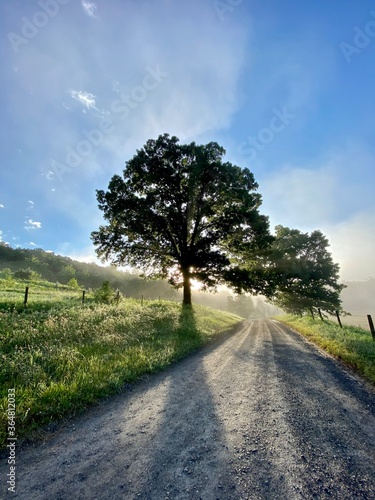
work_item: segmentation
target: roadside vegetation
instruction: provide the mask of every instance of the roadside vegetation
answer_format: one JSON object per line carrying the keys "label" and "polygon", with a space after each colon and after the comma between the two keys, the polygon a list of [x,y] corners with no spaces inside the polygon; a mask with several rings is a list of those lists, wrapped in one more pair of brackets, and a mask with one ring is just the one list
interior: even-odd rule
{"label": "roadside vegetation", "polygon": [[196,305],[192,308],[182,307],[180,303],[167,301],[144,301],[143,305],[136,299],[122,299],[119,304],[100,304],[91,299],[83,306],[73,302],[77,295],[66,290],[56,294],[54,302],[39,300],[25,308],[19,303],[16,308],[9,298],[0,308],[0,447],[4,446],[7,435],[7,421],[6,417],[8,389],[15,388],[16,400],[16,434],[18,438],[27,437],[42,426],[82,411],[90,404],[108,395],[121,392],[127,382],[134,381],[142,375],[158,371],[205,344],[219,334],[230,329],[243,319],[235,315]]}
{"label": "roadside vegetation", "polygon": [[291,315],[277,317],[278,320],[290,326],[302,334],[309,340],[317,344],[330,354],[339,359],[371,383],[375,384],[375,341],[373,340],[370,332],[358,327],[344,325],[341,329],[338,324],[328,321],[315,320],[308,316],[300,317]]}

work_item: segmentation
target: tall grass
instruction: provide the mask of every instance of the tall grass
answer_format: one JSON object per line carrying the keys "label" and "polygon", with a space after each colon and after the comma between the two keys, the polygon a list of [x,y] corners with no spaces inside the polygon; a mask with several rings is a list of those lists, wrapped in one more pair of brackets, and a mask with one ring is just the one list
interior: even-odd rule
{"label": "tall grass", "polygon": [[[25,289],[28,285],[29,291],[27,306],[27,310],[32,311],[48,310],[52,308],[60,308],[64,306],[70,307],[73,305],[79,305],[82,301],[82,291],[79,289],[73,289],[61,284],[57,285],[46,281],[38,280],[25,280],[18,282],[12,279],[8,280],[4,279],[0,279],[0,311],[17,312],[25,311],[24,303]],[[89,302],[93,300],[92,295],[86,295],[86,300]]]}
{"label": "tall grass", "polygon": [[125,383],[133,381],[143,374],[158,371],[206,343],[216,335],[230,328],[242,320],[237,316],[203,307],[183,308],[180,304],[166,301],[145,301],[143,308],[137,300],[127,299],[117,305],[107,305],[89,304],[85,306],[57,307],[47,310],[24,310],[0,311],[0,446],[4,445],[6,437],[6,417],[8,388],[16,388],[16,424],[18,437],[27,436],[35,429],[65,416],[82,411],[90,404],[102,397],[121,391]]}
{"label": "tall grass", "polygon": [[330,321],[313,320],[311,317],[299,317],[288,315],[276,318],[289,325],[332,355],[341,360],[370,382],[375,384],[375,343],[369,331],[356,327],[344,325],[342,329],[336,324]]}

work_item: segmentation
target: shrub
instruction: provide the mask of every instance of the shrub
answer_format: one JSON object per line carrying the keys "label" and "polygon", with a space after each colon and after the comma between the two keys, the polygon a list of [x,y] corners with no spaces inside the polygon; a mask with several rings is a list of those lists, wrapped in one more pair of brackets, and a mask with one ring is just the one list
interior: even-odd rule
{"label": "shrub", "polygon": [[80,286],[76,278],[72,278],[67,282],[67,286],[74,289],[79,289],[80,287]]}
{"label": "shrub", "polygon": [[109,304],[114,297],[114,290],[109,281],[104,281],[99,289],[95,290],[94,297],[97,302],[105,303]]}

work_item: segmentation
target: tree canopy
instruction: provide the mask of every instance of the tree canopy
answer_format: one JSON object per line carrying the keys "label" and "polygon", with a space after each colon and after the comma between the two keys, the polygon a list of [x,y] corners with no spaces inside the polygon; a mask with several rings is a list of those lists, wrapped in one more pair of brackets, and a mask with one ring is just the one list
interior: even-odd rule
{"label": "tree canopy", "polygon": [[331,254],[328,249],[329,245],[327,238],[318,230],[308,233],[303,233],[296,229],[290,229],[280,225],[275,228],[276,232],[276,237],[271,250],[268,254],[268,263],[267,267],[268,285],[273,291],[273,303],[287,312],[298,313],[308,310],[320,309],[329,313],[341,309],[340,293],[345,286],[339,283],[339,266],[333,262]]}
{"label": "tree canopy", "polygon": [[149,140],[126,164],[122,175],[113,175],[107,191],[97,190],[97,199],[107,224],[91,234],[99,256],[117,265],[130,265],[143,270],[145,276],[167,278],[176,287],[184,286],[183,304],[191,304],[191,280],[195,279],[205,287],[214,287],[220,283],[235,284],[233,279],[245,253],[250,254],[268,246],[272,240],[269,230],[268,218],[260,214],[261,196],[257,191],[258,186],[251,171],[223,161],[225,150],[213,141],[207,145],[179,144],[179,138],[165,134],[154,140]]}

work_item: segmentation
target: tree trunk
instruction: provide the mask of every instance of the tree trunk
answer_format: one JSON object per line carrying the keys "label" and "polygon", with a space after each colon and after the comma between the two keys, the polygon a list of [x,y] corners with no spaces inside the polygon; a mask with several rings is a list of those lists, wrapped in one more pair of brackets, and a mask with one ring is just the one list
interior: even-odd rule
{"label": "tree trunk", "polygon": [[191,296],[191,289],[190,274],[189,269],[184,269],[182,270],[183,278],[183,305],[192,305]]}

